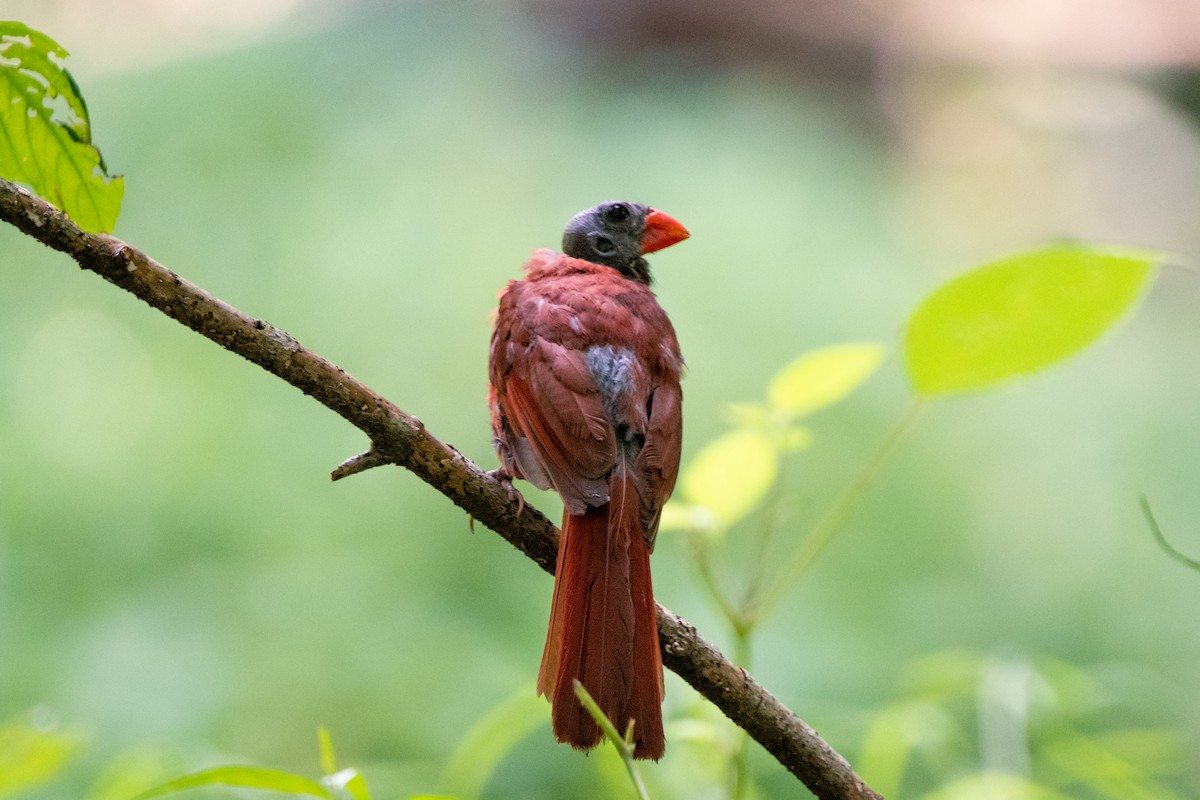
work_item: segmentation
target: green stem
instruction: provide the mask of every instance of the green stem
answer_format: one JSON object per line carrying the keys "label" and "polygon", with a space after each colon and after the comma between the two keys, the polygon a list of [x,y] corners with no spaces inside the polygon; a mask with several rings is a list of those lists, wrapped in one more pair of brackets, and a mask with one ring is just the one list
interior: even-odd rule
{"label": "green stem", "polygon": [[[733,662],[744,669],[749,669],[750,651],[750,638],[756,621],[747,608],[737,608],[723,592],[716,577],[710,556],[712,543],[704,534],[698,534],[693,538],[691,552],[702,583],[731,628],[734,637],[733,648]],[[749,755],[748,738],[744,731],[737,730],[736,735],[737,739],[731,756],[729,792],[731,800],[741,800],[746,797],[749,786],[748,759]]]}
{"label": "green stem", "polygon": [[908,408],[885,438],[878,449],[855,478],[825,511],[764,597],[755,617],[762,619],[779,603],[794,584],[803,576],[834,537],[903,442],[912,431],[928,404],[917,398]]}
{"label": "green stem", "polygon": [[649,800],[649,795],[635,766],[633,756],[633,747],[631,742],[632,728],[631,724],[628,737],[623,737],[577,678],[574,682],[574,691],[580,702],[593,718],[617,751],[623,762],[640,800]]}
{"label": "green stem", "polygon": [[718,582],[709,557],[711,546],[711,542],[705,533],[697,533],[693,539],[692,554],[695,561],[697,571],[704,586],[722,614],[734,629],[737,629],[741,615],[724,594]]}
{"label": "green stem", "polygon": [[1165,537],[1153,514],[1148,500],[1144,494],[1139,496],[1142,510],[1153,536],[1161,548],[1172,558],[1194,570],[1200,571],[1200,562],[1184,554],[1173,546]]}
{"label": "green stem", "polygon": [[[781,527],[784,477],[782,467],[771,488],[762,511],[762,529],[757,541],[749,578],[745,583],[740,603],[726,613],[734,635],[733,648],[733,662],[747,671],[751,668],[751,636],[759,620],[757,614],[760,609],[759,594],[765,584],[764,577],[767,573],[773,536]],[[752,795],[752,784],[749,761],[750,754],[749,737],[744,731],[735,731],[736,740],[731,759],[730,794],[731,800],[743,800]]]}
{"label": "green stem", "polygon": [[[731,769],[730,794],[731,800],[743,800],[748,797],[751,784],[749,768],[749,736],[743,731],[739,729],[734,732],[737,738],[731,760]],[[748,671],[750,667],[751,651],[750,637],[753,631],[754,621],[744,616],[737,619],[731,619],[734,636],[733,649],[733,662],[743,669]]]}
{"label": "green stem", "polygon": [[[751,626],[757,622],[755,615],[759,608],[760,593],[767,584],[765,577],[769,571],[771,546],[774,536],[782,526],[781,521],[784,495],[783,490],[785,478],[782,464],[765,501],[762,512],[762,532],[758,538],[755,556],[746,581],[740,604],[737,610],[738,617]],[[739,665],[748,669],[749,665],[738,660]]]}

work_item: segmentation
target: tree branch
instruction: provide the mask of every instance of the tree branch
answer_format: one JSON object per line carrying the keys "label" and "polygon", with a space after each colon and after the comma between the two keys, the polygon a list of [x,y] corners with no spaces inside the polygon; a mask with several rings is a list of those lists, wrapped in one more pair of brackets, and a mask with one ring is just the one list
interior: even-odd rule
{"label": "tree branch", "polygon": [[[73,258],[84,269],[92,271],[168,316],[298,388],[364,432],[372,442],[369,450],[342,463],[333,474],[334,480],[387,462],[406,467],[552,574],[557,550],[557,529],[543,514],[524,504],[511,485],[481,468],[427,431],[423,424],[330,362],[299,344],[292,336],[262,320],[252,318],[173,273],[143,253],[113,236],[85,233],[63,213],[13,183],[0,179],[0,217],[36,240]],[[816,732],[698,634],[693,626],[659,605],[658,622],[664,663],[753,737],[818,797],[854,800],[880,798]]]}

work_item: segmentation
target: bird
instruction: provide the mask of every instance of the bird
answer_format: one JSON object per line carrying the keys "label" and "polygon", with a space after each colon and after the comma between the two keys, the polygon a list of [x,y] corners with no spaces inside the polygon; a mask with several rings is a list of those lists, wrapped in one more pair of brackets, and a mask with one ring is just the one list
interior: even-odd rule
{"label": "bird", "polygon": [[500,295],[489,352],[488,399],[494,443],[501,466],[495,473],[503,480],[522,479],[540,488],[555,490],[564,503],[548,630],[536,687],[550,701],[553,732],[558,740],[585,751],[599,744],[603,733],[575,696],[574,683],[578,680],[623,735],[631,726],[634,758],[658,760],[666,749],[662,723],[663,674],[649,561],[662,511],[678,477],[682,434],[682,356],[673,326],[651,290],[651,276],[645,256],[688,238],[690,233],[670,215],[638,202],[604,202],[574,215],[564,230],[561,252],[538,248],[524,266],[524,279],[510,281]]}

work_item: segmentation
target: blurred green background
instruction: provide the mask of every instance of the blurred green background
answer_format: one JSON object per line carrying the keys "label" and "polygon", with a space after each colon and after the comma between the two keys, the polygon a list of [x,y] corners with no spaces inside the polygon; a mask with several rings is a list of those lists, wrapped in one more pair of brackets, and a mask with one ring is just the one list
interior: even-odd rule
{"label": "blurred green background", "polygon": [[[652,258],[659,297],[673,318],[688,361],[684,460],[725,429],[728,403],[758,398],[772,373],[802,350],[842,341],[885,341],[894,356],[851,400],[812,419],[816,445],[786,465],[787,529],[799,536],[863,465],[911,397],[895,355],[906,314],[928,290],[975,263],[1058,237],[1085,237],[1194,255],[1200,250],[1200,28],[1187,4],[1120,3],[1068,25],[1050,14],[973,15],[931,0],[874,4],[471,2],[224,2],[0,0],[0,18],[21,19],[67,46],[108,166],[128,179],[118,235],[234,306],[277,325],[382,393],[483,466],[495,466],[484,403],[486,350],[494,298],[534,247],[555,246],[570,215],[605,198],[649,202],[685,222],[694,238]],[[343,762],[362,767],[380,798],[437,790],[448,758],[474,723],[513,694],[533,690],[552,580],[411,475],[387,468],[331,484],[328,471],[367,442],[324,408],[5,226],[0,241],[0,718],[76,732],[86,744],[66,775],[31,797],[82,797],[115,759],[146,758],[186,768],[242,760],[315,775],[317,725],[330,728]],[[1198,275],[1167,268],[1134,318],[1068,365],[993,392],[945,400],[933,408],[820,562],[756,637],[753,673],[855,762],[878,714],[945,652],[978,653],[978,664],[1067,663],[1096,685],[1094,724],[1172,732],[1172,744],[1153,751],[1174,797],[1200,797],[1200,580],[1156,549],[1136,502],[1144,491],[1176,545],[1200,554]],[[552,744],[547,721],[507,754],[484,794],[498,799],[607,796],[612,763]],[[688,686],[667,676],[668,756],[645,770],[659,797],[722,797],[722,775],[681,720],[714,721]],[[730,640],[692,570],[679,534],[661,535],[654,564],[657,597],[725,649]],[[751,757],[763,798],[808,795],[757,748]],[[964,774],[932,754],[901,795],[916,796]],[[522,490],[553,517],[557,501]]]}

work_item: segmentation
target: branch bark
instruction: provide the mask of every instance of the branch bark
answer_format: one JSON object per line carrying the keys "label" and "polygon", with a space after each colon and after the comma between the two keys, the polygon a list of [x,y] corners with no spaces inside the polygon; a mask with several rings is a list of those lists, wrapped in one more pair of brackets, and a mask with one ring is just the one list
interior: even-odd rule
{"label": "branch bark", "polygon": [[[548,572],[554,572],[558,530],[543,514],[523,503],[511,484],[484,470],[427,431],[423,424],[329,361],[307,349],[285,331],[247,315],[178,276],[142,252],[112,236],[84,232],[62,212],[16,185],[0,178],[0,217],[31,237],[70,256],[82,268],[93,272],[182,324],[263,368],[317,400],[369,436],[371,449],[342,463],[333,474],[334,480],[387,462],[400,465],[416,474],[484,525],[496,532]],[[754,738],[821,800],[877,800],[881,798],[853,772],[848,762],[802,720],[699,635],[693,626],[659,605],[658,622],[664,663]]]}

